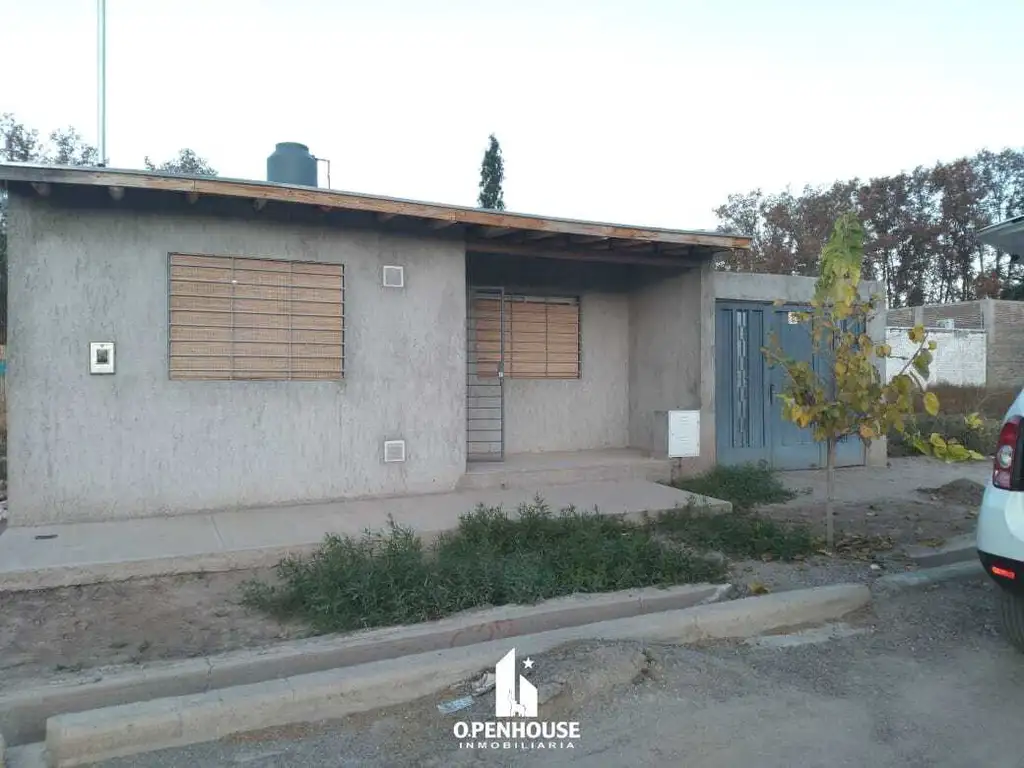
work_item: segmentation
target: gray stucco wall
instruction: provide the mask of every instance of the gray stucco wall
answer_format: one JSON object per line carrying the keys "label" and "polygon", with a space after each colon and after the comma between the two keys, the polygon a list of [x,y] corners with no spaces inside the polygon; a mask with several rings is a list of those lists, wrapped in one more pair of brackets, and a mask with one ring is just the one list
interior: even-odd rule
{"label": "gray stucco wall", "polygon": [[[44,201],[11,195],[9,203],[9,506],[12,525],[117,518],[218,508],[452,489],[465,468],[465,258],[462,243],[396,238],[377,233],[201,217],[56,209]],[[186,382],[169,380],[167,356],[167,253],[176,250],[199,253],[245,255],[344,263],[346,270],[346,379],[342,382]],[[87,346],[91,340],[116,342],[116,373],[112,376],[89,375]],[[393,263],[407,266],[405,290],[381,288],[380,265]],[[396,437],[407,439],[407,463],[383,464],[382,440]]]}
{"label": "gray stucco wall", "polygon": [[505,379],[505,447],[507,453],[578,450],[623,447],[628,444],[629,332],[629,298],[627,294],[585,293],[580,298],[582,378],[569,380]]}
{"label": "gray stucco wall", "polygon": [[[688,474],[714,465],[713,366],[708,364],[713,350],[713,300],[710,294],[710,266],[671,276],[655,276],[651,281],[635,290],[630,296],[629,425],[629,442],[631,446],[649,451],[656,457],[665,457],[667,445],[667,410],[701,410],[701,456],[680,462],[680,471]],[[712,378],[710,387],[705,377],[710,374]]]}

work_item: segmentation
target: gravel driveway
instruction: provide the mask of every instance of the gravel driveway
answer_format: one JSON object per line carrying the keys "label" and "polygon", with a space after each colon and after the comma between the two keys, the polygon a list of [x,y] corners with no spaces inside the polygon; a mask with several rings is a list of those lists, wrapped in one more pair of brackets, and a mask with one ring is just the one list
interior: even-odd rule
{"label": "gravel driveway", "polygon": [[[928,766],[1014,768],[1024,765],[1024,735],[1018,721],[1024,706],[1024,660],[997,635],[992,600],[994,587],[980,577],[877,599],[872,610],[839,626],[842,639],[810,638],[811,642],[780,649],[778,638],[759,641],[768,645],[729,642],[697,647],[654,646],[647,649],[654,659],[651,678],[594,687],[591,697],[571,710],[584,735],[575,750],[481,752],[457,749],[450,730],[454,718],[436,712],[437,698],[336,723],[320,724],[105,763],[104,768],[160,768],[180,765],[278,767],[505,765],[509,766],[686,766],[692,768],[855,766]],[[539,678],[569,663],[581,674],[600,677],[615,654],[636,654],[634,643],[582,645],[537,659]]]}

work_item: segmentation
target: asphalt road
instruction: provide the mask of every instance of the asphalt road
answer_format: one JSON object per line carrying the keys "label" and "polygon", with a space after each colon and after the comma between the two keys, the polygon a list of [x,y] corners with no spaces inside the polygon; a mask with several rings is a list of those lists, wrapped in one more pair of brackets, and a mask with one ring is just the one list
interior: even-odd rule
{"label": "asphalt road", "polygon": [[[580,722],[582,736],[576,749],[541,750],[461,750],[450,730],[456,716],[438,714],[435,699],[372,715],[102,763],[103,768],[166,768],[181,766],[319,767],[462,766],[685,766],[689,768],[886,766],[1024,768],[1024,657],[1010,648],[998,633],[991,585],[981,577],[877,599],[871,612],[840,627],[847,637],[786,638],[795,645],[781,648],[777,638],[760,645],[721,642],[701,648],[653,647],[653,678],[639,683],[612,682],[572,710],[571,718]],[[574,671],[599,680],[612,653],[636,653],[629,643],[583,646],[536,660],[537,675]]]}

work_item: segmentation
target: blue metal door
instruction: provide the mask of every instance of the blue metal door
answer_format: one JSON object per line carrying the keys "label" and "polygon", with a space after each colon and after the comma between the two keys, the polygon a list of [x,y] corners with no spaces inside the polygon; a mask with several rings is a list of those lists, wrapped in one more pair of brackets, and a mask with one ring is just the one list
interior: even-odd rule
{"label": "blue metal door", "polygon": [[766,419],[767,403],[766,366],[761,350],[765,334],[765,320],[770,317],[770,310],[760,305],[730,305],[719,303],[716,309],[716,331],[715,344],[716,366],[716,442],[718,461],[723,464],[743,464],[769,460],[770,441]]}
{"label": "blue metal door", "polygon": [[[802,306],[775,307],[768,303],[719,301],[716,307],[716,444],[719,463],[727,465],[762,462],[776,469],[808,469],[826,466],[825,444],[815,442],[810,430],[800,428],[783,418],[781,404],[776,397],[785,387],[787,374],[780,367],[768,368],[761,350],[768,342],[773,331],[786,354],[799,359],[812,359],[813,347],[808,327],[795,321],[789,313],[807,309]],[[863,446],[859,438],[852,437],[840,442],[837,448],[837,466],[863,465]],[[829,369],[828,360],[813,356],[812,362],[819,374]]]}
{"label": "blue metal door", "polygon": [[[823,445],[815,441],[811,430],[801,428],[783,417],[782,404],[776,397],[785,390],[788,375],[783,368],[777,366],[769,370],[769,387],[771,447],[769,462],[772,467],[782,470],[814,468],[824,465]],[[816,370],[820,372],[820,361],[813,357],[813,345],[809,327],[805,324],[794,322],[791,312],[800,311],[804,307],[775,308],[771,307],[772,323],[771,327],[785,355],[800,360],[811,360]],[[769,340],[767,333],[764,342],[766,346]]]}

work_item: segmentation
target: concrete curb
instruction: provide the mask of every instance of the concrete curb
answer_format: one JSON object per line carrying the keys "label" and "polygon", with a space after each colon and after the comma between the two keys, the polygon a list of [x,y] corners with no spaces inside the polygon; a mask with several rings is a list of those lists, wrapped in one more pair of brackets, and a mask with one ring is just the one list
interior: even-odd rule
{"label": "concrete curb", "polygon": [[873,582],[873,589],[884,592],[926,586],[951,580],[970,578],[984,575],[985,571],[979,560],[975,558],[970,561],[953,563],[937,567],[902,573],[888,575],[880,577]]}
{"label": "concrete curb", "polygon": [[287,642],[259,649],[231,652],[212,656],[111,671],[92,670],[64,681],[0,694],[0,729],[15,746],[43,738],[47,717],[157,698],[191,695],[224,688],[397,658],[411,654],[470,646],[485,642],[679,609],[723,599],[731,591],[731,585],[700,584],[596,594],[578,594],[529,606],[508,606],[472,612],[433,622]]}
{"label": "concrete curb", "polygon": [[743,599],[521,636],[514,640],[495,640],[464,648],[428,652],[385,661],[207,692],[52,717],[47,721],[45,742],[51,767],[66,768],[106,759],[218,739],[231,734],[306,721],[331,719],[408,702],[432,694],[459,680],[491,667],[513,644],[518,653],[536,655],[573,640],[596,639],[686,643],[715,638],[746,637],[770,630],[837,619],[870,603],[870,590],[862,584],[844,584]]}
{"label": "concrete curb", "polygon": [[6,764],[6,747],[3,735],[4,734],[0,733],[0,768],[5,768]]}
{"label": "concrete curb", "polygon": [[906,548],[906,554],[920,567],[934,567],[976,559],[976,537],[972,534],[965,534],[952,538],[940,547],[911,546]]}

